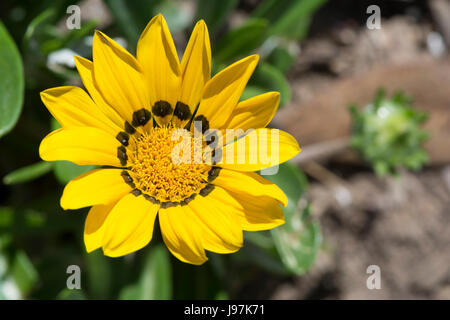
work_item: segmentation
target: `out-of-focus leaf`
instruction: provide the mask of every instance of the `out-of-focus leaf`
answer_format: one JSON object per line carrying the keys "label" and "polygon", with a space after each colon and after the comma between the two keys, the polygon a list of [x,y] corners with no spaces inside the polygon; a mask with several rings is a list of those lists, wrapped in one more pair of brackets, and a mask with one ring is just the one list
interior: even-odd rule
{"label": "out-of-focus leaf", "polygon": [[314,262],[322,243],[322,237],[319,223],[313,221],[310,216],[310,209],[308,205],[302,210],[295,210],[290,217],[285,211],[285,216],[286,224],[280,227],[272,230],[272,234],[277,248],[283,262],[290,271],[296,274],[304,274],[310,269]]}
{"label": "out-of-focus leaf", "polygon": [[319,224],[315,222],[311,219],[309,206],[304,198],[300,202],[300,207],[298,206],[299,200],[305,192],[307,188],[307,180],[303,173],[296,167],[288,162],[279,166],[279,172],[275,175],[265,177],[278,185],[285,193],[288,199],[288,205],[283,210],[286,224],[271,230],[275,245],[282,260],[287,269],[296,274],[303,274],[309,270],[313,263],[322,243],[322,238]]}
{"label": "out-of-focus leaf", "polygon": [[6,175],[3,179],[3,183],[8,185],[17,184],[30,181],[35,179],[49,172],[53,167],[51,162],[40,162],[18,169]]}
{"label": "out-of-focus leaf", "polygon": [[30,292],[30,291],[36,283],[38,279],[38,274],[35,268],[24,251],[17,251],[12,262],[11,269],[11,274],[13,278],[21,292],[24,296]]}
{"label": "out-of-focus leaf", "polygon": [[119,298],[126,300],[132,299],[147,300],[167,300],[172,298],[172,279],[171,266],[168,251],[163,245],[157,245],[152,247],[146,256],[145,259],[141,274],[138,280],[135,284],[125,287],[121,292]]}
{"label": "out-of-focus leaf", "polygon": [[65,288],[58,294],[57,299],[60,300],[86,300],[86,297],[82,289],[76,289],[70,290],[72,289]]}
{"label": "out-of-focus leaf", "polygon": [[100,250],[98,250],[91,253],[87,254],[88,271],[89,291],[90,297],[96,299],[106,299],[110,296],[112,273],[111,266],[106,256],[104,256]]}
{"label": "out-of-focus leaf", "polygon": [[161,1],[161,3],[155,6],[154,11],[155,12],[161,13],[164,17],[169,27],[172,34],[181,31],[185,28],[189,26],[192,21],[192,17],[188,11],[183,8],[181,1],[175,1]]}
{"label": "out-of-focus leaf", "polygon": [[120,0],[107,0],[106,3],[111,11],[115,19],[125,34],[127,38],[130,43],[137,43],[140,33],[139,29],[133,16],[125,2],[126,1]]}
{"label": "out-of-focus leaf", "polygon": [[238,0],[229,0],[225,1],[219,0],[197,0],[197,15],[198,19],[204,19],[211,33],[213,33],[221,26],[222,26],[228,16],[231,12],[238,4]]}
{"label": "out-of-focus leaf", "polygon": [[92,170],[96,168],[96,166],[90,165],[82,166],[66,161],[58,161],[54,163],[54,169],[55,175],[61,184],[65,184],[82,174]]}
{"label": "out-of-focus leaf", "polygon": [[240,101],[242,101],[250,98],[267,92],[268,91],[263,88],[262,88],[252,85],[248,85],[244,90],[240,98]]}
{"label": "out-of-focus leaf", "polygon": [[327,0],[287,0],[282,2],[274,0],[265,0],[254,10],[253,15],[255,17],[267,18],[271,22],[270,33],[272,35],[279,35],[287,38],[291,38],[299,40],[305,36],[311,20],[313,13],[323,5]]}
{"label": "out-of-focus leaf", "polygon": [[256,69],[254,74],[251,80],[251,85],[256,86],[265,90],[265,92],[270,91],[276,91],[280,92],[280,106],[283,106],[291,100],[291,89],[289,83],[282,72],[273,66],[267,63],[261,62]]}
{"label": "out-of-focus leaf", "polygon": [[22,60],[15,44],[2,22],[0,20],[0,137],[12,130],[16,123],[20,115],[22,109],[24,92],[24,80]]}
{"label": "out-of-focus leaf", "polygon": [[[11,226],[14,220],[14,209],[9,207],[0,207],[0,227],[7,227]],[[3,240],[0,236],[0,242]],[[0,250],[2,249],[2,245],[0,245]]]}
{"label": "out-of-focus leaf", "polygon": [[39,29],[44,25],[51,22],[55,17],[56,11],[52,8],[48,8],[41,13],[32,20],[28,26],[26,30],[25,34],[23,38],[23,48],[29,48],[34,46],[33,42],[33,38],[37,35]]}
{"label": "out-of-focus leaf", "polygon": [[267,60],[267,61],[283,73],[287,73],[295,62],[295,57],[285,48],[281,46],[276,46],[273,50],[269,56]]}
{"label": "out-of-focus leaf", "polygon": [[229,32],[223,37],[220,40],[217,44],[214,55],[215,62],[219,64],[233,60],[243,56],[251,52],[260,46],[264,40],[266,36],[268,24],[265,19],[250,19],[243,25]]}

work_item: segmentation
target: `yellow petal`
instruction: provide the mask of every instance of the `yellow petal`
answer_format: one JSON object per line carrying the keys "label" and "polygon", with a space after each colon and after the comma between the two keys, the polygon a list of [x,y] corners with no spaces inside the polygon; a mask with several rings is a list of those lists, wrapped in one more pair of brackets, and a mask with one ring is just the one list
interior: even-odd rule
{"label": "yellow petal", "polygon": [[236,107],[233,111],[226,125],[226,128],[233,129],[240,129],[244,130],[252,129],[265,128],[272,119],[279,105],[280,95],[278,92],[270,92],[259,95],[238,103]]}
{"label": "yellow petal", "polygon": [[134,57],[114,41],[99,31],[96,31],[94,36],[93,45],[93,56],[94,80],[101,92],[103,97],[123,118],[131,123],[133,112],[145,108],[150,110],[150,106],[147,89],[141,67]]}
{"label": "yellow petal", "polygon": [[136,196],[130,193],[121,199],[111,211],[108,215],[105,221],[105,230],[103,238],[103,250],[105,255],[112,257],[122,256],[141,249],[149,243],[153,234],[154,223],[159,206],[154,204],[147,200],[142,195]]}
{"label": "yellow petal", "polygon": [[268,230],[284,224],[284,216],[279,202],[273,198],[268,196],[253,196],[247,193],[234,192],[228,191],[229,195],[239,202],[242,209],[240,215],[242,229],[246,231],[255,231]]}
{"label": "yellow petal", "polygon": [[220,129],[224,127],[232,112],[235,108],[244,89],[258,62],[259,57],[256,55],[252,55],[237,62],[224,69],[207,82],[203,92],[202,98],[195,119],[205,117],[209,124],[209,128],[216,129]]}
{"label": "yellow petal", "polygon": [[[137,49],[137,58],[143,69],[147,82],[152,108],[152,113],[156,121],[161,125],[167,124],[171,118],[178,98],[181,76],[180,64],[173,40],[166,22],[160,13],[150,21],[141,35],[138,42]],[[169,102],[170,108],[165,104]],[[166,102],[159,104],[160,101]]]}
{"label": "yellow petal", "polygon": [[87,127],[73,127],[75,128],[59,129],[52,132],[45,137],[40,144],[39,153],[41,158],[46,161],[66,160],[81,165],[101,165],[122,166],[117,155],[118,149],[121,145],[114,137],[97,128]]}
{"label": "yellow petal", "polygon": [[198,219],[192,221],[192,223],[197,225],[201,232],[203,246],[206,250],[218,253],[229,253],[236,252],[243,245],[243,235],[240,223],[240,219],[236,212],[236,209],[225,204],[222,200],[223,191],[217,186],[210,194],[205,197],[198,195],[187,205],[195,214]]}
{"label": "yellow petal", "polygon": [[101,247],[103,243],[103,238],[105,227],[104,223],[108,215],[112,209],[116,205],[116,201],[106,205],[96,205],[91,208],[89,212],[85,221],[84,236],[84,242],[88,253],[93,251]]}
{"label": "yellow petal", "polygon": [[160,209],[159,214],[159,219],[162,237],[166,245],[174,256],[184,262],[196,265],[202,264],[208,260],[201,242],[201,229],[194,222],[195,217],[193,212],[186,206],[178,206],[165,209]]}
{"label": "yellow petal", "polygon": [[227,144],[222,150],[222,161],[218,163],[220,167],[233,170],[244,171],[256,171],[278,165],[290,159],[299,153],[301,150],[296,140],[289,134],[283,131],[275,129],[260,128],[262,129],[251,130],[248,134],[232,143]]}
{"label": "yellow petal", "polygon": [[191,117],[200,101],[203,89],[206,83],[210,79],[211,71],[211,52],[209,35],[205,22],[202,20],[196,24],[186,48],[181,62],[182,78],[180,94],[178,101],[180,104],[176,106],[173,121],[181,128],[191,119],[187,117],[188,113],[182,108],[189,107]]}
{"label": "yellow petal", "polygon": [[119,127],[123,129],[125,119],[120,116],[105,100],[96,85],[93,78],[93,63],[87,59],[77,56],[74,58],[76,67],[84,85],[87,90],[95,103],[100,110]]}
{"label": "yellow petal", "polygon": [[63,192],[60,202],[63,209],[76,209],[89,206],[103,204],[107,204],[122,197],[133,190],[129,185],[127,185],[121,175],[122,170],[118,169],[96,169],[80,176],[74,179],[67,184]]}
{"label": "yellow petal", "polygon": [[72,86],[65,86],[63,87],[52,88],[41,92],[41,99],[55,119],[60,123],[62,127],[81,127],[86,126],[99,128],[115,136],[121,129],[107,117],[100,110],[85,91],[80,88]]}
{"label": "yellow petal", "polygon": [[288,201],[286,196],[282,190],[275,184],[256,173],[250,172],[240,172],[226,169],[222,169],[219,173],[218,177],[213,180],[211,184],[217,185],[227,190],[237,193],[244,193],[250,196],[267,196],[276,199],[284,206],[286,206]]}

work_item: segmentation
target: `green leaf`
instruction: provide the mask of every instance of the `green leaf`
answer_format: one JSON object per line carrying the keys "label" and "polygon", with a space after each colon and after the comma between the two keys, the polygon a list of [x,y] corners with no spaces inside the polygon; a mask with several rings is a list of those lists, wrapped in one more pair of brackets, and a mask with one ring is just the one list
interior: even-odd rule
{"label": "green leaf", "polygon": [[4,184],[9,185],[17,184],[27,182],[35,179],[49,172],[53,168],[53,164],[50,162],[39,162],[34,164],[18,169],[4,176],[3,181]]}
{"label": "green leaf", "polygon": [[271,35],[278,35],[294,39],[300,40],[305,37],[313,14],[317,10],[327,1],[325,0],[289,0],[283,1],[283,5],[280,5],[280,1],[272,0],[265,0],[257,7],[253,13],[253,17],[267,18],[271,23],[270,32]]}
{"label": "green leaf", "polygon": [[[288,199],[288,205],[283,210],[286,224],[271,230],[275,245],[280,256],[286,268],[291,272],[297,274],[303,274],[308,271],[314,262],[322,243],[322,239],[320,225],[312,220],[310,214],[310,209],[306,199],[302,198],[307,188],[307,180],[303,173],[296,167],[289,163],[285,163],[279,166],[279,172],[275,175],[265,177],[278,185],[285,193]],[[301,208],[297,206],[301,198],[300,204]]]}
{"label": "green leaf", "polygon": [[61,184],[66,184],[71,180],[83,174],[96,168],[96,166],[92,165],[87,165],[83,166],[77,165],[68,161],[56,161],[54,164],[54,171],[55,175]]}
{"label": "green leaf", "polygon": [[33,19],[27,27],[27,28],[22,41],[23,48],[28,48],[32,47],[31,42],[32,44],[34,38],[42,27],[51,23],[54,19],[56,15],[56,12],[54,8],[48,8],[41,13]]}
{"label": "green leaf", "polygon": [[244,90],[240,98],[240,101],[242,101],[253,97],[258,95],[266,93],[268,91],[263,88],[257,87],[259,86],[248,85]]}
{"label": "green leaf", "polygon": [[263,88],[267,91],[276,91],[280,92],[280,106],[282,106],[289,102],[292,94],[290,85],[283,73],[279,70],[273,66],[267,63],[261,62],[256,69],[254,74],[251,80],[251,85]]}
{"label": "green leaf", "polygon": [[296,57],[288,51],[285,47],[281,46],[276,46],[270,54],[267,60],[272,65],[283,73],[286,74],[290,69],[293,65],[295,63]]}
{"label": "green leaf", "polygon": [[0,20],[0,104],[0,137],[11,131],[17,122],[21,112],[23,104],[24,90],[24,82],[23,67],[20,55],[14,42],[2,22]]}
{"label": "green leaf", "polygon": [[88,273],[89,293],[92,298],[97,299],[108,299],[111,289],[112,271],[109,257],[104,256],[100,249],[86,255],[88,266]]}
{"label": "green leaf", "polygon": [[36,283],[38,279],[38,273],[25,252],[20,250],[16,254],[12,262],[11,270],[11,274],[18,287],[23,295],[27,295]]}
{"label": "green leaf", "polygon": [[118,24],[125,34],[129,43],[133,43],[133,44],[137,43],[140,33],[140,31],[137,25],[134,17],[128,7],[125,1],[121,0],[107,0],[106,3],[115,19]]}
{"label": "green leaf", "polygon": [[140,277],[136,283],[128,286],[123,289],[120,294],[120,299],[128,300],[128,299],[151,300],[167,300],[172,298],[172,279],[171,266],[168,251],[164,245],[157,245],[152,247],[146,256]]}
{"label": "green leaf", "polygon": [[285,218],[286,222],[283,226],[271,230],[277,249],[285,266],[292,272],[299,275],[306,273],[310,269],[314,262],[317,254],[322,244],[321,228],[318,222],[314,222],[310,217],[310,209],[308,205],[302,210],[296,210],[290,215],[285,212]]}
{"label": "green leaf", "polygon": [[204,19],[207,25],[210,32],[213,33],[226,21],[228,16],[238,4],[238,0],[229,0],[225,1],[219,0],[197,0],[197,15],[198,19]]}
{"label": "green leaf", "polygon": [[218,41],[215,51],[215,56],[214,54],[215,62],[218,64],[230,61],[246,55],[256,49],[262,44],[266,37],[268,24],[265,19],[250,19],[243,25],[229,32]]}

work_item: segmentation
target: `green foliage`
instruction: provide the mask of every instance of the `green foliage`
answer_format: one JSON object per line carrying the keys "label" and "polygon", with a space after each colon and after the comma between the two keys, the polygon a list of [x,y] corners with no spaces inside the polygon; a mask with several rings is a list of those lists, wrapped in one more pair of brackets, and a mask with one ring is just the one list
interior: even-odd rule
{"label": "green foliage", "polygon": [[145,258],[144,264],[139,278],[137,282],[124,288],[120,294],[120,299],[131,300],[129,299],[150,300],[164,300],[171,299],[172,295],[172,277],[169,257],[167,248],[161,245],[154,245],[148,252]]}
{"label": "green foliage", "polygon": [[0,20],[0,104],[0,137],[11,131],[18,120],[22,109],[24,90],[24,81],[22,61],[19,53],[13,40],[10,36],[7,30]]}
{"label": "green foliage", "polygon": [[286,224],[271,230],[275,245],[286,268],[291,272],[297,274],[303,274],[309,270],[313,264],[322,243],[322,237],[319,223],[312,219],[309,205],[304,197],[307,190],[307,180],[303,173],[296,167],[288,163],[279,166],[279,172],[275,175],[265,177],[278,185],[285,193],[288,199],[288,205],[283,210]]}
{"label": "green foliage", "polygon": [[427,119],[427,114],[419,111],[413,108],[410,99],[400,92],[395,94],[390,98],[386,97],[384,91],[380,90],[376,95],[373,103],[366,106],[362,111],[353,106],[350,108],[353,119],[353,128],[351,144],[374,169],[376,173],[380,176],[397,173],[398,169],[403,168],[415,170],[419,170],[428,160],[427,152],[423,149],[423,143],[428,139],[429,134],[420,128]]}
{"label": "green foliage", "polygon": [[265,0],[257,7],[253,13],[253,17],[260,17],[268,19],[271,22],[270,35],[277,35],[298,40],[305,38],[313,13],[323,5],[327,0],[287,0],[282,2],[275,0]]}
{"label": "green foliage", "polygon": [[52,163],[42,161],[37,163],[18,169],[10,173],[3,178],[3,183],[9,185],[22,183],[33,180],[49,172],[53,168]]}
{"label": "green foliage", "polygon": [[234,57],[238,57],[246,55],[258,48],[262,44],[266,37],[266,33],[269,25],[265,19],[249,19],[241,26],[231,31],[221,38],[217,43],[214,53],[215,62],[219,64],[232,60]]}
{"label": "green foliage", "polygon": [[227,19],[229,15],[238,4],[238,0],[230,0],[226,1],[214,0],[198,0],[197,3],[197,20],[204,19],[207,25],[210,32],[215,33],[219,27],[223,25]]}

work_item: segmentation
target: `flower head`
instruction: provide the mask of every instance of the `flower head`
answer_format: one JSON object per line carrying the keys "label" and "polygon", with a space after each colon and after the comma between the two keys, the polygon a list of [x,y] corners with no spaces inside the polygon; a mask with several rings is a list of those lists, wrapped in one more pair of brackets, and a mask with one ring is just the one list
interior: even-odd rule
{"label": "flower head", "polygon": [[[273,228],[284,222],[280,205],[288,203],[284,193],[275,185],[254,172],[288,160],[300,152],[299,144],[289,134],[275,129],[266,129],[278,106],[280,93],[271,92],[240,102],[239,99],[258,61],[258,56],[254,55],[238,61],[211,78],[211,54],[208,31],[204,21],[197,22],[180,63],[169,29],[163,17],[159,15],[151,20],[139,39],[136,58],[100,31],[95,32],[93,44],[93,62],[76,56],[76,65],[88,94],[81,88],[68,86],[49,89],[41,93],[43,102],[62,127],[45,137],[40,146],[40,156],[47,161],[66,160],[82,165],[97,165],[101,167],[78,177],[67,184],[60,201],[63,209],[75,209],[91,206],[85,224],[84,239],[88,253],[101,247],[105,255],[117,257],[139,250],[151,241],[155,220],[158,216],[163,240],[171,252],[181,261],[199,265],[207,260],[205,250],[220,253],[236,252],[243,244],[243,230],[254,231]],[[235,129],[229,135],[227,129]]]}

